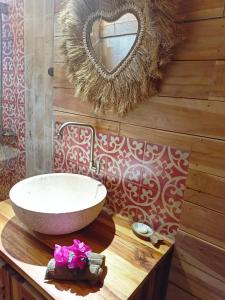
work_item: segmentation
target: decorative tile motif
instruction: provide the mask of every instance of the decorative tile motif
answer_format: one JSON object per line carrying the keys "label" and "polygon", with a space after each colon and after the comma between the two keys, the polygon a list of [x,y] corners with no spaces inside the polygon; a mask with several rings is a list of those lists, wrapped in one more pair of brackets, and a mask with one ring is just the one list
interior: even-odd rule
{"label": "decorative tile motif", "polygon": [[3,108],[3,125],[4,129],[13,130],[17,135],[17,139],[18,141],[16,147],[19,151],[18,157],[12,160],[6,162],[1,166],[0,173],[0,200],[4,200],[8,197],[8,193],[11,186],[21,179],[25,177],[25,96],[24,61],[24,5],[23,0],[5,0],[1,2],[9,4],[9,15],[3,15],[2,33],[3,59]]}
{"label": "decorative tile motif", "polygon": [[[89,129],[83,129],[72,127],[66,127],[63,138],[59,138],[55,135],[55,153],[54,166],[56,172],[71,172],[85,174],[96,178],[101,181],[106,185],[108,192],[106,206],[114,212],[148,224],[158,231],[171,237],[174,237],[178,229],[185,186],[188,171],[189,161],[189,153],[185,151],[161,145],[156,145],[139,140],[97,132],[95,151],[95,156],[101,163],[101,168],[99,176],[88,171],[90,148],[90,133]],[[59,123],[56,123],[56,132],[58,131]]]}

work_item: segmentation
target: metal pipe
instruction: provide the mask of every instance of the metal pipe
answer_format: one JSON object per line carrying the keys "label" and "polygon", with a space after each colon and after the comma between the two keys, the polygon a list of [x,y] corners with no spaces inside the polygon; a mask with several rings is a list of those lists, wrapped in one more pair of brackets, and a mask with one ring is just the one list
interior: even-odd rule
{"label": "metal pipe", "polygon": [[64,129],[68,126],[73,126],[89,128],[91,131],[91,143],[90,160],[90,164],[89,168],[93,171],[97,173],[99,173],[99,163],[96,163],[94,159],[94,153],[95,139],[96,135],[95,132],[95,128],[91,125],[83,123],[78,122],[74,122],[70,121],[72,122],[66,122],[60,127],[58,132],[58,136],[62,136],[63,134]]}

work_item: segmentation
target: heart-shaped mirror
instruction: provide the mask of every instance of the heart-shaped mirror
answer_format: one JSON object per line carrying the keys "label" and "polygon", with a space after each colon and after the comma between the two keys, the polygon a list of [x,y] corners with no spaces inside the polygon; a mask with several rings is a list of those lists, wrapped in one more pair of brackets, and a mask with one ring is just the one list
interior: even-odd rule
{"label": "heart-shaped mirror", "polygon": [[138,30],[138,21],[134,14],[128,13],[123,14],[117,21],[109,22],[105,19],[100,17],[94,21],[90,35],[91,45],[94,51],[96,59],[109,73],[114,71],[126,58],[132,49],[134,45],[137,38]]}
{"label": "heart-shaped mirror", "polygon": [[141,23],[137,11],[131,7],[131,8],[124,7],[119,10],[115,10],[114,12],[98,11],[91,15],[88,19],[84,28],[84,42],[86,51],[89,57],[95,65],[96,67],[104,77],[111,78],[122,69],[131,58],[141,39]]}
{"label": "heart-shaped mirror", "polygon": [[168,0],[159,1],[155,0],[149,1],[143,0],[139,1],[127,0],[65,0],[65,7],[60,13],[59,18],[63,33],[61,50],[64,56],[67,76],[74,87],[77,99],[88,102],[92,105],[94,113],[108,114],[110,112],[123,116],[138,104],[143,102],[157,93],[157,89],[165,66],[171,59],[173,50],[180,38],[179,26],[175,18],[176,6],[174,1]]}

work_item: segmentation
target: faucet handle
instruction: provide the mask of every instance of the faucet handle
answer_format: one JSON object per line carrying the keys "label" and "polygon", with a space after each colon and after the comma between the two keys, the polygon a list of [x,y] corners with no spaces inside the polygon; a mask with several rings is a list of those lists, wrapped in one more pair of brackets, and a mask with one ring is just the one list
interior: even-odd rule
{"label": "faucet handle", "polygon": [[94,162],[96,161],[91,161],[90,164],[89,169],[97,174],[99,174],[100,170],[100,162],[98,161]]}

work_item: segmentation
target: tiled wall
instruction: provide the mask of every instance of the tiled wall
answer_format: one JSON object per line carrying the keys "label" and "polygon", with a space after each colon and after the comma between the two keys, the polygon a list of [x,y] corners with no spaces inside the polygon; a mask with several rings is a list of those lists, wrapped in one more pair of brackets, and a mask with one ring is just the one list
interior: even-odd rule
{"label": "tiled wall", "polygon": [[[174,237],[178,228],[189,163],[189,153],[185,151],[180,150],[161,145],[156,145],[139,140],[98,132],[95,150],[95,154],[97,158],[101,163],[101,170],[99,175],[92,174],[88,171],[90,148],[90,130],[73,127],[67,127],[62,138],[55,136],[55,143],[54,168],[56,172],[70,172],[90,175],[102,181],[107,186],[108,194],[106,206],[115,212],[130,217],[135,220],[140,220],[149,224],[155,229],[171,237]],[[56,127],[56,133],[59,125],[57,122]]]}
{"label": "tiled wall", "polygon": [[0,200],[5,200],[8,196],[8,191],[13,184],[25,176],[25,96],[24,61],[24,5],[23,0],[7,0],[1,1],[9,4],[9,12],[8,16],[3,15],[2,51],[3,57],[3,123],[4,129],[13,130],[17,135],[17,143],[16,147],[18,150],[18,154],[16,158],[6,161],[0,170]]}

